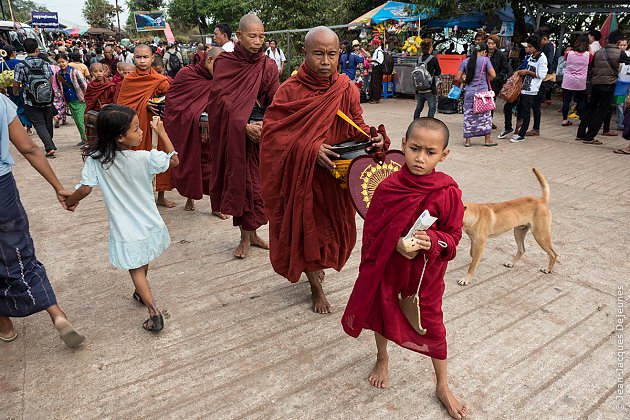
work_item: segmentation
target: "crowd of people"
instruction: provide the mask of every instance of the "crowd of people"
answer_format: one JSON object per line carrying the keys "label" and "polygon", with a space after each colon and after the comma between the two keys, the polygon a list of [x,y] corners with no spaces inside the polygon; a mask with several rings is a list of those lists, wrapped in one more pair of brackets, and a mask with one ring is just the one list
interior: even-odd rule
{"label": "crowd of people", "polygon": [[[15,83],[0,99],[0,246],[0,290],[0,340],[9,342],[18,338],[10,317],[25,317],[46,309],[65,344],[74,348],[84,340],[60,309],[43,265],[36,258],[28,224],[11,169],[15,163],[8,148],[11,143],[55,190],[57,198],[65,210],[73,211],[98,186],[109,216],[109,260],[114,267],[128,271],[134,286],[132,298],[147,308],[148,316],[142,328],[158,334],[166,323],[148,283],[148,266],[170,246],[169,232],[157,208],[177,205],[165,195],[174,189],[187,200],[184,210],[195,211],[195,201],[209,195],[213,215],[232,222],[241,237],[231,254],[238,259],[247,258],[251,246],[268,250],[273,271],[295,284],[304,274],[311,287],[312,310],[320,315],[332,312],[322,285],[327,269],[343,270],[356,243],[355,210],[349,193],[334,176],[338,143],[369,139],[367,151],[382,159],[391,143],[383,124],[368,125],[363,118],[360,83],[368,85],[368,97],[375,103],[381,96],[384,53],[381,43],[374,40],[372,53],[363,42],[340,43],[335,32],[322,26],[309,31],[304,40],[304,60],[291,78],[279,83],[287,59],[274,41],[266,39],[263,24],[254,13],[243,16],[234,37],[228,24],[216,25],[214,46],[199,44],[189,66],[176,44],[162,46],[139,43],[129,50],[117,45],[62,45],[45,55],[34,39],[24,41],[27,57],[21,62],[8,46],[6,63],[14,70]],[[468,408],[454,397],[448,388],[446,332],[442,312],[444,274],[460,240],[464,208],[458,186],[452,178],[434,168],[449,156],[449,128],[436,117],[436,77],[442,72],[430,38],[423,39],[418,62],[432,79],[417,92],[417,108],[401,143],[406,165],[381,183],[375,194],[364,224],[360,272],[342,318],[343,329],[355,338],[366,328],[375,332],[377,359],[368,381],[380,389],[389,386],[387,341],[431,357],[437,378],[436,395],[455,419],[467,416]],[[597,33],[579,38],[560,59],[544,28],[526,39],[526,53],[520,66],[513,70],[497,36],[479,33],[454,78],[463,86],[465,147],[476,137],[483,137],[485,146],[493,146],[493,109],[478,109],[477,95],[490,91],[497,95],[513,72],[523,79],[519,101],[504,104],[505,128],[498,137],[521,143],[526,137],[540,135],[541,109],[562,68],[562,126],[570,125],[571,101],[580,120],[577,140],[598,145],[595,136],[611,117],[628,89],[620,74],[630,61],[622,31],[611,32],[606,46],[599,46]],[[45,157],[55,158],[57,148],[53,140],[54,127],[65,123],[68,111],[78,128],[84,164],[77,190],[69,191],[60,183]],[[419,306],[426,334],[420,334],[398,307],[398,296],[422,295]],[[403,237],[424,209],[439,218],[431,228],[414,232],[412,249]],[[44,152],[30,139],[25,128],[33,127],[44,145]],[[259,236],[258,229],[269,222],[269,243]],[[589,68],[592,76],[587,100],[586,72]],[[427,102],[429,117],[419,117]],[[516,129],[511,125],[515,108],[517,112]]]}

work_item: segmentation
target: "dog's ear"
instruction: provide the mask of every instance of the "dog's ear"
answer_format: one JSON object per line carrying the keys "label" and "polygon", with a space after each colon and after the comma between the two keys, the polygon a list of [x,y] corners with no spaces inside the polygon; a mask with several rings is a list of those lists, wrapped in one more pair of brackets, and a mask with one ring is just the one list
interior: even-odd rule
{"label": "dog's ear", "polygon": [[468,209],[467,208],[467,206],[464,206],[464,210]]}

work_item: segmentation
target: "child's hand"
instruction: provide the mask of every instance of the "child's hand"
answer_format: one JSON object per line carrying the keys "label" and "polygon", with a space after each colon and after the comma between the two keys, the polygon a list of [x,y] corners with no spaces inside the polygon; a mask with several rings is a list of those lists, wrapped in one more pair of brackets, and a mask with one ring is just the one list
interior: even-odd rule
{"label": "child's hand", "polygon": [[158,117],[159,118],[153,119],[150,122],[151,128],[156,131],[158,135],[166,133],[162,119]]}
{"label": "child's hand", "polygon": [[78,203],[73,205],[74,206],[69,206],[66,202],[67,198],[71,196],[73,193],[64,189],[63,189],[56,192],[58,201],[59,201],[64,209],[70,211],[74,212],[78,205]]}
{"label": "child's hand", "polygon": [[397,251],[406,258],[408,259],[412,259],[414,258],[418,255],[419,251],[407,252],[405,249],[404,243],[403,242],[403,238],[401,237],[398,242],[396,248]]}
{"label": "child's hand", "polygon": [[414,232],[413,236],[418,242],[421,250],[430,250],[431,248],[431,240],[430,236],[425,232],[427,231],[418,231]]}

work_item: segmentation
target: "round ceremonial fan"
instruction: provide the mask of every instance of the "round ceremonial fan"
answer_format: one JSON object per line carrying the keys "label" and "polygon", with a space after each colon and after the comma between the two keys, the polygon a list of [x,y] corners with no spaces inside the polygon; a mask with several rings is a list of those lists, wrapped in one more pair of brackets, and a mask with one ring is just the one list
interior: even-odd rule
{"label": "round ceremonial fan", "polygon": [[376,162],[372,156],[366,155],[355,158],[350,165],[347,178],[348,189],[351,195],[355,208],[362,218],[365,218],[373,196],[374,192],[379,184],[391,174],[400,170],[405,162],[404,154],[400,151],[396,150],[392,150],[387,152],[382,162]]}

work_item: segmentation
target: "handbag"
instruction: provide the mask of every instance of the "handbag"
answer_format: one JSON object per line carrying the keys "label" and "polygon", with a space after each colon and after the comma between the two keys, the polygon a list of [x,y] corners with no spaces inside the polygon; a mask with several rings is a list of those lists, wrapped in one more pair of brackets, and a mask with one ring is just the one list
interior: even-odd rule
{"label": "handbag", "polygon": [[427,259],[426,255],[423,255],[424,259],[424,264],[417,290],[415,294],[404,298],[399,294],[398,300],[399,306],[404,315],[415,331],[421,335],[425,335],[427,331],[426,329],[422,327],[419,303],[419,291],[426,268],[427,264]]}
{"label": "handbag", "polygon": [[[486,75],[486,80],[488,84],[488,91],[484,91],[480,92],[474,94],[473,111],[475,114],[488,112],[495,109],[496,107],[494,99],[495,95],[491,88]],[[480,79],[484,72],[487,58],[483,63],[480,74]]]}
{"label": "handbag", "polygon": [[506,82],[499,93],[499,97],[503,99],[508,103],[513,103],[517,101],[521,93],[523,81],[523,77],[517,72],[514,73]]}
{"label": "handbag", "polygon": [[461,89],[459,86],[453,85],[450,90],[448,94],[448,98],[453,99],[459,99],[459,98],[461,94]]}

